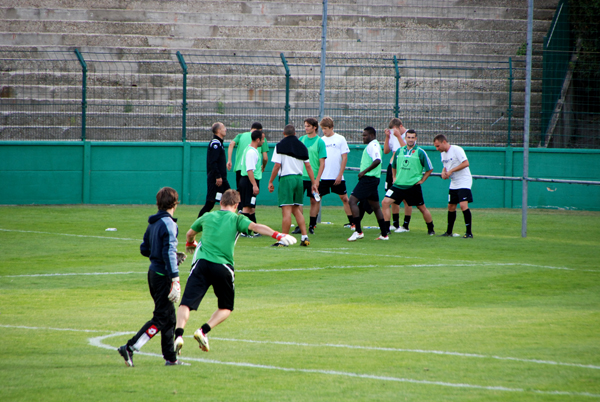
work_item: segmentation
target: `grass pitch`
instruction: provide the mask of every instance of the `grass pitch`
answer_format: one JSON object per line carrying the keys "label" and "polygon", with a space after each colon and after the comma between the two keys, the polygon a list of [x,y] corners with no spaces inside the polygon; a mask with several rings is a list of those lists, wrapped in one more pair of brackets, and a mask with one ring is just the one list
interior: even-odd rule
{"label": "grass pitch", "polygon": [[[341,228],[346,219],[341,208],[324,207],[322,220],[334,223],[319,225],[309,247],[271,248],[272,238],[240,239],[236,248],[236,306],[229,319],[209,333],[211,352],[201,352],[191,334],[216,309],[216,299],[210,290],[197,313],[193,311],[186,330],[182,360],[192,363],[190,367],[163,367],[159,339],[151,340],[134,358],[135,368],[127,368],[116,350],[151,317],[152,305],[146,282],[148,260],[139,254],[139,244],[154,206],[0,206],[0,392],[3,401],[146,401],[151,400],[204,401],[425,401],[599,400],[600,392],[600,267],[597,249],[600,244],[600,213],[530,210],[528,238],[520,238],[520,210],[473,210],[474,239],[428,237],[420,213],[415,210],[410,233],[390,235],[390,241],[375,241],[378,230],[365,230],[365,239],[349,244],[350,230]],[[180,246],[199,208],[181,205],[177,210]],[[279,208],[267,207],[258,209],[258,221],[279,230],[281,218]],[[446,211],[432,210],[438,235],[446,229]],[[183,286],[189,270],[189,260],[180,267]],[[464,229],[460,212],[454,230]],[[376,225],[374,217],[366,217],[363,225]]]}

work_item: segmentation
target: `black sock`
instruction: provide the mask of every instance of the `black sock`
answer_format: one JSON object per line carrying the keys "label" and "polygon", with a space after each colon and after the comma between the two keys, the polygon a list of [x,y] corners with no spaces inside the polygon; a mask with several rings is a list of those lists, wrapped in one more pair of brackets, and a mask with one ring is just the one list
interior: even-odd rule
{"label": "black sock", "polygon": [[390,221],[386,221],[382,219],[383,220],[378,220],[379,225],[381,230],[381,235],[385,237],[386,235],[387,237],[390,231]]}
{"label": "black sock", "polygon": [[255,213],[251,213],[253,214],[248,214],[249,219],[254,223],[257,223]]}
{"label": "black sock", "polygon": [[204,324],[203,324],[201,328],[203,333],[206,335],[209,331],[210,333],[211,327],[206,323]]}
{"label": "black sock", "polygon": [[468,210],[463,211],[463,214],[466,227],[466,233],[468,234],[472,234],[472,224],[471,226],[472,220],[472,216],[469,208]]}
{"label": "black sock", "polygon": [[453,228],[456,218],[456,211],[450,212],[452,211],[448,211],[448,218],[447,233],[452,234],[453,230]]}
{"label": "black sock", "polygon": [[409,225],[411,218],[411,216],[409,215],[405,215],[404,217],[404,221],[403,226],[405,229],[409,229]]}
{"label": "black sock", "polygon": [[184,330],[183,328],[176,328],[175,333],[175,338],[180,337],[178,336],[183,336]]}
{"label": "black sock", "polygon": [[394,213],[393,216],[393,224],[397,229],[399,226],[399,213]]}
{"label": "black sock", "polygon": [[310,219],[309,226],[314,228],[316,226],[317,222],[317,217],[312,217],[311,215]]}
{"label": "black sock", "polygon": [[426,223],[428,230],[428,231],[432,231],[434,230],[434,226],[433,221],[430,221],[432,222]]}
{"label": "black sock", "polygon": [[348,219],[348,221],[352,226],[353,222],[353,218],[352,215],[347,215]]}
{"label": "black sock", "polygon": [[362,233],[361,220],[361,218],[359,217],[353,217],[353,219],[355,227],[355,231],[358,233]]}

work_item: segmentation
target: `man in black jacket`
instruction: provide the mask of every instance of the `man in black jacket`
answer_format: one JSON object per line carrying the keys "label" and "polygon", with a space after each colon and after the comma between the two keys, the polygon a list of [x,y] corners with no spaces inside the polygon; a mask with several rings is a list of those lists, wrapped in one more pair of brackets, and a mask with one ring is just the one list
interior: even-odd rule
{"label": "man in black jacket", "polygon": [[220,201],[223,193],[230,188],[227,178],[226,156],[223,143],[226,133],[226,128],[223,123],[217,122],[212,125],[213,138],[208,146],[207,155],[207,192],[205,204],[198,214],[198,218],[204,214],[211,211],[217,201]]}
{"label": "man in black jacket", "polygon": [[132,354],[143,346],[159,332],[161,332],[161,349],[167,366],[188,364],[178,360],[174,348],[174,333],[176,321],[176,313],[173,303],[178,302],[180,295],[180,288],[178,264],[183,260],[185,255],[177,252],[178,239],[177,241],[178,229],[176,221],[173,215],[179,201],[177,191],[169,187],[163,187],[156,195],[158,211],[155,215],[150,216],[148,220],[149,224],[144,235],[140,250],[141,254],[150,259],[150,265],[148,273],[148,281],[149,289],[155,305],[152,319],[142,326],[140,330],[124,345],[118,348],[118,352],[124,359],[127,366],[133,367]]}

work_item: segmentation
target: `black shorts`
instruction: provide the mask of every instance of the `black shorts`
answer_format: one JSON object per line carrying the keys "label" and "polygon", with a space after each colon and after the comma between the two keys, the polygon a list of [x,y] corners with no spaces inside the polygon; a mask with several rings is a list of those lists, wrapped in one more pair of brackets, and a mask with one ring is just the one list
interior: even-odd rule
{"label": "black shorts", "polygon": [[347,193],[345,181],[341,181],[339,185],[335,185],[335,180],[321,180],[319,184],[319,194],[322,196],[329,194],[331,192],[339,195],[343,195]]}
{"label": "black shorts", "polygon": [[[253,193],[253,188],[252,184],[247,176],[242,176],[238,186],[238,190],[240,194],[240,199],[241,199],[239,207],[240,208],[248,207],[255,208],[256,204],[256,197]],[[256,180],[258,188],[260,186],[260,180]]]}
{"label": "black shorts", "polygon": [[351,195],[355,197],[360,201],[368,200],[379,201],[378,187],[380,182],[379,177],[371,176],[363,176],[358,182],[351,194]]}
{"label": "black shorts", "polygon": [[393,185],[394,181],[393,179],[392,164],[390,163],[387,169],[386,175],[385,190],[391,189]]}
{"label": "black shorts", "polygon": [[217,188],[215,181],[217,180],[209,174],[207,182],[207,189],[206,202],[220,202],[221,197],[224,192],[231,188],[226,178],[223,178],[222,185]]}
{"label": "black shorts", "polygon": [[413,206],[419,206],[424,205],[424,201],[422,193],[421,185],[415,185],[407,189],[401,189],[393,185],[386,193],[386,197],[393,199],[395,203],[399,205],[404,199],[406,205]]}
{"label": "black shorts", "polygon": [[234,268],[230,265],[213,263],[204,259],[200,259],[192,266],[180,304],[188,307],[192,310],[197,310],[209,287],[213,285],[213,290],[218,300],[218,309],[224,309],[233,310],[235,293],[234,282]]}
{"label": "black shorts", "polygon": [[309,180],[303,180],[303,193],[306,192],[306,194],[309,198],[313,198],[314,200],[314,197],[312,193],[312,182]]}
{"label": "black shorts", "polygon": [[242,176],[241,174],[241,170],[236,170],[236,188],[239,192],[240,186],[240,180]]}
{"label": "black shorts", "polygon": [[469,203],[473,202],[473,199],[471,189],[465,188],[459,189],[450,189],[449,191],[448,204],[454,204],[452,205],[460,204],[460,202],[466,201]]}

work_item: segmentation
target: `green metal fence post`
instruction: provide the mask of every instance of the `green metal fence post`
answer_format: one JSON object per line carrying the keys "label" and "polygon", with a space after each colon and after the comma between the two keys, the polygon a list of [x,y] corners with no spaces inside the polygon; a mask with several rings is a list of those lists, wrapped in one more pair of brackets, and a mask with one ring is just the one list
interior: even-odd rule
{"label": "green metal fence post", "polygon": [[395,97],[394,116],[397,118],[399,115],[399,84],[400,76],[397,57],[394,54],[393,60],[395,68]]}
{"label": "green metal fence post", "polygon": [[88,71],[86,62],[81,54],[77,48],[74,51],[81,65],[82,69],[82,99],[81,103],[82,107],[81,133],[81,140],[84,141],[86,140],[86,121],[87,99],[87,71]]}
{"label": "green metal fence post", "polygon": [[507,144],[509,148],[511,145],[511,133],[512,115],[513,111],[512,106],[512,98],[513,80],[512,57],[509,57],[509,90],[507,114],[508,118]]}
{"label": "green metal fence post", "polygon": [[186,129],[187,113],[187,77],[188,71],[186,63],[182,54],[178,50],[176,54],[178,59],[178,60],[183,71],[183,82],[182,105],[182,142],[186,142],[186,133],[187,127]]}
{"label": "green metal fence post", "polygon": [[285,100],[285,108],[284,106],[285,114],[285,125],[289,125],[289,113],[291,109],[289,101],[289,93],[290,89],[289,86],[290,80],[290,70],[288,66],[287,61],[283,53],[280,53],[280,56],[287,74],[285,76],[286,78],[285,83],[286,81]]}

